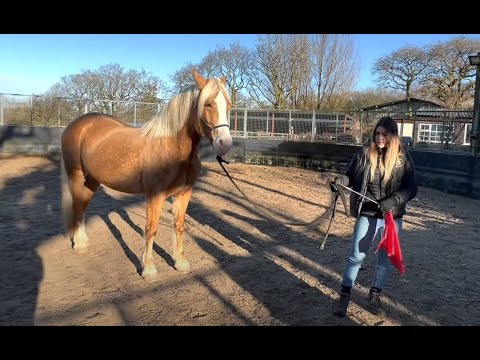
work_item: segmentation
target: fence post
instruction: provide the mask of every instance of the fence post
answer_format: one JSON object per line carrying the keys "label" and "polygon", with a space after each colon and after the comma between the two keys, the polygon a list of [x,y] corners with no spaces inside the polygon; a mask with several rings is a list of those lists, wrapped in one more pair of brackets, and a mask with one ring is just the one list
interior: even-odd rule
{"label": "fence post", "polygon": [[314,142],[314,138],[315,124],[315,110],[312,110],[312,127],[311,138],[311,142]]}
{"label": "fence post", "polygon": [[478,52],[477,55],[469,56],[469,63],[476,66],[475,79],[474,98],[472,123],[472,127],[470,137],[471,154],[474,156],[478,155],[478,148],[480,140],[479,138],[480,134],[480,64],[479,62],[480,52]]}
{"label": "fence post", "polygon": [[4,94],[0,93],[0,125],[4,126],[4,115],[3,117],[4,111],[3,112],[4,107]]}
{"label": "fence post", "polygon": [[445,124],[445,113],[444,111],[442,118],[442,128],[440,145],[440,149],[443,150],[444,150],[444,140]]}
{"label": "fence post", "polygon": [[339,124],[338,117],[338,112],[336,115],[336,119],[335,134],[335,143],[339,142],[338,141],[338,128]]}
{"label": "fence post", "polygon": [[32,127],[33,125],[33,96],[30,96],[30,120]]}
{"label": "fence post", "polygon": [[136,128],[136,102],[134,102],[134,125]]}
{"label": "fence post", "polygon": [[364,114],[364,113],[362,109],[360,111],[360,122],[359,127],[360,135],[359,133],[360,144],[362,144],[364,143],[363,138],[364,138],[363,133]]}
{"label": "fence post", "polygon": [[84,114],[87,114],[88,112],[88,101],[85,102],[84,110]]}
{"label": "fence post", "polygon": [[266,117],[266,128],[265,130],[268,135],[268,130],[269,132],[268,128],[269,114],[269,110],[267,110]]}
{"label": "fence post", "polygon": [[288,126],[289,138],[293,138],[292,123],[292,114],[290,109],[289,111],[289,121]]}
{"label": "fence post", "polygon": [[247,136],[247,108],[245,108],[244,110],[244,114],[243,129],[244,137],[246,140]]}

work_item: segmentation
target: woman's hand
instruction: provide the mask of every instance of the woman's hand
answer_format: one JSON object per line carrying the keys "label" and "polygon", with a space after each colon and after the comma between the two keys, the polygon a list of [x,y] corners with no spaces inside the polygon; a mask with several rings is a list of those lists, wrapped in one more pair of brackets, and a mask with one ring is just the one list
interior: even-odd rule
{"label": "woman's hand", "polygon": [[379,204],[378,207],[381,211],[385,211],[384,212],[393,210],[393,207],[399,204],[398,203],[398,202],[396,198],[397,197],[391,196],[379,200]]}

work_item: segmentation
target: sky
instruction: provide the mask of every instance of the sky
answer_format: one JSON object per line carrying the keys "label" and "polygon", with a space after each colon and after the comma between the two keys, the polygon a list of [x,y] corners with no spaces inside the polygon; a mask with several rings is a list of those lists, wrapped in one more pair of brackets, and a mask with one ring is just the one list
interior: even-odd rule
{"label": "sky", "polygon": [[[126,70],[144,70],[169,83],[169,76],[190,62],[198,63],[210,52],[221,46],[228,48],[230,44],[237,42],[253,50],[257,38],[256,34],[99,34],[0,34],[0,93],[10,93],[27,95],[44,93],[62,77],[80,73],[86,70],[96,70],[101,66],[113,63],[119,64]],[[355,89],[362,90],[376,85],[372,81],[371,68],[375,60],[407,45],[422,46],[453,38],[461,34],[353,34],[354,42],[361,65],[360,77]],[[463,34],[470,38],[480,38],[480,34]]]}

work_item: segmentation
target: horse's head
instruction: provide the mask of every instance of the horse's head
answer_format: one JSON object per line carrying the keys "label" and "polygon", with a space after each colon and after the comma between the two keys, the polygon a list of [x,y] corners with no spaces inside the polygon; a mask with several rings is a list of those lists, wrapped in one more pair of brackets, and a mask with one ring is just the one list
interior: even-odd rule
{"label": "horse's head", "polygon": [[205,79],[193,69],[193,74],[197,87],[201,91],[198,100],[198,117],[200,120],[203,134],[209,138],[212,143],[213,147],[218,155],[226,155],[232,146],[233,142],[230,134],[229,127],[228,117],[231,107],[231,101],[225,86],[226,80],[224,76],[219,79]]}

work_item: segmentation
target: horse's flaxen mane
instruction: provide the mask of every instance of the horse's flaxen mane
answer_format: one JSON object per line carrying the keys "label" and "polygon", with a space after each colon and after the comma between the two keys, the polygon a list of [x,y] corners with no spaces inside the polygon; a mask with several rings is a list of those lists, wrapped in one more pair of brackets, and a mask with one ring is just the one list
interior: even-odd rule
{"label": "horse's flaxen mane", "polygon": [[146,136],[152,138],[176,136],[188,121],[191,114],[192,107],[198,104],[198,108],[195,115],[198,120],[201,116],[204,104],[207,98],[218,89],[222,92],[228,101],[230,101],[226,88],[218,79],[210,79],[200,92],[196,85],[192,85],[177,95],[166,104],[162,111],[157,114],[141,128],[142,136]]}

